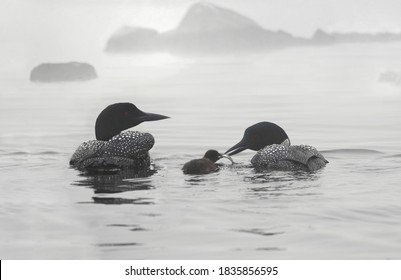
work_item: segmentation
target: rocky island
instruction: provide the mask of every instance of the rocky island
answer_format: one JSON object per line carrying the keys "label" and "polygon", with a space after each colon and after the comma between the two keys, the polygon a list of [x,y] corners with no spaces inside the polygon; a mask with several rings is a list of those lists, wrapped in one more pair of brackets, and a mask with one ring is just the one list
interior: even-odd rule
{"label": "rocky island", "polygon": [[300,44],[303,40],[294,37],[288,33],[281,31],[268,31],[252,20],[229,9],[224,8],[205,2],[201,2],[191,6],[178,25],[175,29],[165,32],[159,33],[155,30],[138,27],[125,27],[113,34],[107,43],[106,52],[131,52],[131,53],[155,51],[165,51],[173,53],[225,53],[230,52],[253,51],[282,48],[290,44]]}
{"label": "rocky island", "polygon": [[93,66],[87,63],[73,62],[69,62],[67,63],[43,63],[37,66],[31,71],[30,76],[30,80],[33,82],[59,82],[82,81],[89,80],[97,78],[96,72]]}
{"label": "rocky island", "polygon": [[375,34],[352,32],[354,33],[327,33],[319,28],[311,38],[299,38],[281,30],[275,31],[267,30],[254,21],[230,9],[219,7],[213,4],[205,2],[192,4],[175,29],[160,33],[155,30],[141,27],[124,27],[111,36],[107,43],[106,52],[123,53],[166,52],[177,54],[213,54],[264,51],[299,46],[329,45],[341,43],[351,43],[392,42],[401,40],[401,34],[395,33],[379,33]]}
{"label": "rocky island", "polygon": [[158,31],[149,28],[135,27],[124,26],[114,34],[112,36],[108,41],[105,50],[108,52],[151,52],[156,51],[160,44],[158,36],[159,35]]}

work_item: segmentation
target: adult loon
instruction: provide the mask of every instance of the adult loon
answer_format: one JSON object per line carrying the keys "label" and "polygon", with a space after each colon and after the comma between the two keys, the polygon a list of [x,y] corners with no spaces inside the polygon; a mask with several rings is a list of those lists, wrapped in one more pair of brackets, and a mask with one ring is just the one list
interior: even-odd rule
{"label": "adult loon", "polygon": [[154,146],[154,139],[151,134],[134,131],[121,132],[146,121],[153,121],[165,119],[169,117],[163,115],[143,112],[131,103],[117,103],[108,106],[100,113],[96,120],[95,129],[96,140],[92,140],[82,143],[75,151],[70,160],[70,165],[78,170],[92,172],[115,172],[121,170],[133,169],[139,171],[148,169],[150,166],[150,159],[148,151]]}
{"label": "adult loon", "polygon": [[291,145],[289,138],[284,130],[279,126],[270,122],[260,122],[251,126],[245,130],[244,135],[241,141],[226,151],[226,154],[231,156],[240,152],[246,149],[251,149],[257,152],[251,160],[252,165],[258,170],[263,170],[267,169],[276,170],[308,170],[312,171],[317,170],[325,166],[329,162],[314,147],[307,145]]}
{"label": "adult loon", "polygon": [[202,159],[195,159],[185,163],[182,169],[184,174],[189,174],[196,175],[207,174],[218,171],[219,169],[215,162],[224,157],[224,158],[228,158],[232,163],[233,161],[230,156],[223,154],[223,155],[218,152],[219,151],[213,150],[208,150]]}

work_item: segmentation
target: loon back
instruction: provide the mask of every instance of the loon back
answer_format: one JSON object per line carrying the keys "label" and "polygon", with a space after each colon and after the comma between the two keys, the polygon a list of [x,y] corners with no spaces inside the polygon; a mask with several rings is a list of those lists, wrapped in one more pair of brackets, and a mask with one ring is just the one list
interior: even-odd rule
{"label": "loon back", "polygon": [[91,140],[84,142],[79,146],[71,157],[69,164],[75,167],[82,161],[85,159],[90,158],[97,154],[97,152],[108,142],[106,141],[94,140]]}
{"label": "loon back", "polygon": [[113,157],[113,156],[129,158],[135,158],[139,155],[146,153],[152,148],[155,142],[153,136],[149,133],[145,133],[134,131],[128,131],[119,134],[107,141],[107,145],[103,146],[99,151],[103,156]]}
{"label": "loon back", "polygon": [[154,145],[154,139],[152,135],[148,133],[143,133],[135,131],[127,131],[115,136],[108,141],[94,140],[87,141],[80,145],[72,156],[69,164],[82,171],[96,171],[100,172],[109,171],[116,171],[124,169],[145,169],[150,167],[150,160],[148,152]]}
{"label": "loon back", "polygon": [[252,159],[251,162],[254,167],[259,170],[269,169],[274,170],[307,170],[312,171],[317,170],[325,166],[328,162],[314,147],[307,145],[296,145],[290,146],[273,144],[258,151]]}

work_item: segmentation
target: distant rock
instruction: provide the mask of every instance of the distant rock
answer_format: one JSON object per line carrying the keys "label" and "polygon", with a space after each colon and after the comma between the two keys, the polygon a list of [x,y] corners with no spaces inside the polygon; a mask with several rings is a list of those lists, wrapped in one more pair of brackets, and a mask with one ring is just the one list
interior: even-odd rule
{"label": "distant rock", "polygon": [[397,70],[386,70],[381,73],[379,77],[379,81],[382,82],[387,83],[398,86],[401,86],[401,71]]}
{"label": "distant rock", "polygon": [[323,44],[346,43],[361,43],[382,42],[386,42],[401,41],[401,33],[386,33],[388,32],[380,33],[357,33],[359,32],[344,33],[336,32],[328,33],[318,29],[314,34],[311,39],[311,43],[316,44]]}
{"label": "distant rock", "polygon": [[34,82],[58,82],[79,81],[83,81],[98,78],[94,67],[89,64],[85,63],[75,62],[70,62],[68,63],[43,63],[34,68],[31,72],[30,76],[30,80]]}
{"label": "distant rock", "polygon": [[106,52],[152,52],[157,50],[161,47],[158,41],[158,35],[159,33],[155,30],[147,28],[125,26],[115,33],[108,41],[106,47]]}
{"label": "distant rock", "polygon": [[321,45],[330,44],[336,43],[336,38],[328,33],[327,33],[320,29],[317,29],[311,39],[312,42],[316,44],[323,44]]}
{"label": "distant rock", "polygon": [[350,33],[332,33],[332,36],[334,36],[338,42],[352,43],[379,42],[390,42],[397,41],[401,40],[401,34],[383,32],[385,33],[363,33],[354,32]]}
{"label": "distant rock", "polygon": [[166,32],[160,33],[152,29],[136,27],[125,27],[117,32],[107,41],[106,52],[127,53],[158,52],[163,51],[180,54],[221,54],[238,52],[261,51],[298,46],[329,45],[339,43],[376,42],[389,42],[401,40],[401,34],[385,33],[370,34],[364,33],[328,33],[318,28],[311,39],[295,37],[288,33],[281,31],[273,31],[267,30],[254,21],[230,9],[219,7],[210,3],[203,2],[193,4],[188,10],[176,28]]}
{"label": "distant rock", "polygon": [[191,6],[177,27],[173,30],[158,34],[157,31],[151,29],[132,27],[126,27],[112,35],[107,44],[106,51],[111,52],[135,52],[168,51],[174,53],[225,53],[243,51],[251,51],[285,47],[290,44],[295,44],[300,43],[298,39],[287,33],[282,31],[275,32],[266,30],[254,21],[229,9],[219,7],[209,3],[201,2]]}
{"label": "distant rock", "polygon": [[186,33],[196,33],[215,32],[231,30],[246,30],[251,29],[258,30],[262,32],[265,30],[262,27],[252,20],[243,16],[232,10],[225,8],[219,7],[209,3],[201,2],[192,5],[182,19],[175,31],[175,32]]}
{"label": "distant rock", "polygon": [[289,34],[284,32],[275,32],[266,30],[254,21],[229,9],[223,8],[207,3],[197,3],[190,7],[188,11],[181,21],[177,28],[162,35],[171,52],[205,52],[222,53],[242,51],[251,51],[285,47],[296,39]]}

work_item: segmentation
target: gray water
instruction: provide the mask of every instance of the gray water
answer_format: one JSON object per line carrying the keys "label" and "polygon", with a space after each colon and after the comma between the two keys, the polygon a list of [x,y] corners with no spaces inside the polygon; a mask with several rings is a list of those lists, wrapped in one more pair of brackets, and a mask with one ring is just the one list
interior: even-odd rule
{"label": "gray water", "polygon": [[[401,87],[389,81],[379,82],[382,71],[401,69],[401,43],[388,44],[360,44],[313,48],[295,48],[268,53],[220,58],[178,58],[167,54],[136,56],[103,55],[95,65],[99,79],[86,82],[45,84],[28,82],[30,67],[23,63],[1,68],[0,93],[0,259],[314,259],[401,259],[401,187],[400,183],[401,159]],[[123,101],[132,102],[145,111],[169,115],[171,119],[141,124],[133,129],[152,133],[157,142],[151,152],[155,174],[145,178],[130,178],[129,173],[122,176],[86,176],[68,167],[69,158],[79,144],[94,137],[94,123],[98,113],[109,104]],[[318,148],[331,163],[317,172],[276,172],[256,173],[249,163],[254,151],[246,151],[234,157],[236,164],[223,160],[224,165],[218,173],[202,176],[182,175],[181,167],[188,160],[201,157],[207,149],[213,148],[223,152],[240,140],[245,129],[258,121],[272,121],[284,127],[293,144],[309,144]]]}

